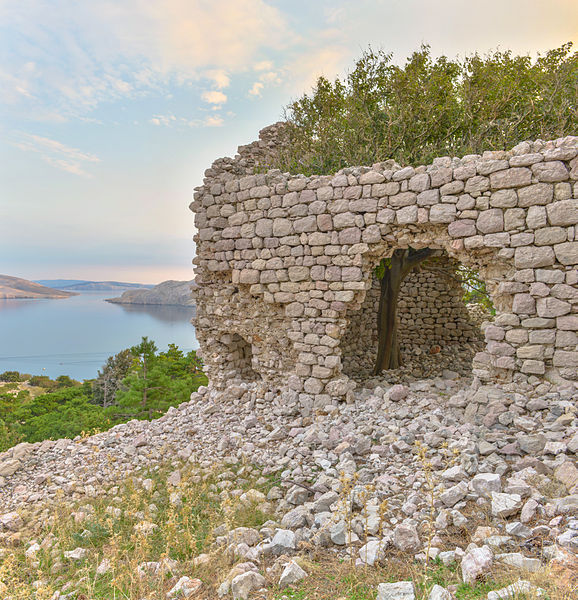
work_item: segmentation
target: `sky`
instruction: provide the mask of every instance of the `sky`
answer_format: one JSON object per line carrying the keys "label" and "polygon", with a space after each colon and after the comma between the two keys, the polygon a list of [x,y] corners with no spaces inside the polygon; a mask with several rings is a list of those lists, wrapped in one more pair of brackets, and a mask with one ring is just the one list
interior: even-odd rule
{"label": "sky", "polygon": [[423,43],[429,44],[434,55],[458,56],[498,49],[533,55],[578,39],[578,2],[574,0],[354,0],[0,0],[0,273],[32,279],[60,278],[132,281],[146,283],[192,278],[194,218],[188,207],[194,187],[202,184],[203,173],[217,157],[234,156],[237,146],[255,140],[261,128],[282,118],[284,106],[311,89],[318,75],[343,76],[368,45],[391,52],[399,64]]}

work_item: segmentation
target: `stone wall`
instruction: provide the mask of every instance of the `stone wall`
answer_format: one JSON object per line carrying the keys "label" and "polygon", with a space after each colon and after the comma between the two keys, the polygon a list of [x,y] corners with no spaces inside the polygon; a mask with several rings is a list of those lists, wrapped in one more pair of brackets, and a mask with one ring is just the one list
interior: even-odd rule
{"label": "stone wall", "polygon": [[266,129],[259,142],[241,148],[238,157],[216,160],[195,192],[191,208],[195,213],[197,255],[194,261],[196,269],[197,334],[211,381],[217,387],[226,385],[232,376],[244,376],[235,366],[240,351],[230,337],[236,333],[250,348],[251,369],[271,389],[282,388],[298,395],[302,403],[322,403],[347,396],[353,385],[343,373],[342,346],[351,311],[360,310],[372,285],[373,266],[397,248],[432,248],[445,251],[449,257],[478,270],[492,296],[497,312],[494,324],[485,329],[486,348],[475,356],[473,373],[483,380],[540,377],[575,379],[577,370],[576,332],[578,328],[577,303],[578,137],[569,137],[549,142],[523,142],[510,151],[496,151],[460,158],[441,157],[428,166],[402,167],[391,161],[345,169],[332,176],[303,177],[274,170],[253,174],[255,165],[275,151],[275,127]]}
{"label": "stone wall", "polygon": [[[435,260],[435,265],[424,264],[420,270],[411,272],[402,283],[398,304],[398,335],[402,359],[418,356],[444,349],[451,345],[458,346],[462,352],[469,353],[472,345],[477,345],[481,338],[479,327],[472,321],[463,301],[464,290],[455,275],[457,264],[445,256]],[[374,274],[371,287],[367,292],[360,310],[348,312],[349,323],[341,341],[343,373],[357,380],[362,380],[371,373],[376,360],[378,337],[377,325],[380,291],[379,281]]]}

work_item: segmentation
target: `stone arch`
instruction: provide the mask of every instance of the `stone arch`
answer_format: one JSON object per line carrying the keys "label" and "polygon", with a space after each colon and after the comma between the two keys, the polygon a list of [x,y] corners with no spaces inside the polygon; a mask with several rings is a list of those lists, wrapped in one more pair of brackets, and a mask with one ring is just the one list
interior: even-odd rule
{"label": "stone arch", "polygon": [[[349,304],[340,325],[341,334],[339,347],[343,375],[357,377],[353,371],[358,364],[347,364],[347,357],[351,355],[351,345],[357,344],[358,357],[362,346],[369,347],[368,338],[374,338],[377,344],[377,334],[375,325],[379,292],[374,270],[381,259],[389,257],[395,249],[411,247],[415,249],[429,248],[442,252],[441,257],[448,261],[447,267],[460,263],[477,271],[487,287],[490,297],[496,308],[496,318],[511,313],[513,298],[508,285],[515,270],[512,260],[500,255],[500,248],[480,248],[466,251],[461,240],[450,239],[445,228],[426,224],[413,227],[409,234],[407,228],[400,230],[394,228],[381,240],[368,245],[361,268],[364,287]],[[481,333],[474,324],[469,326],[470,319],[463,303],[453,298],[451,304],[440,302],[433,306],[454,313],[438,320],[437,329],[441,323],[450,328],[463,327],[468,328],[461,337],[470,355],[469,362],[481,376],[508,379],[514,366],[511,356],[502,356],[499,351],[512,350],[498,347],[489,339],[490,353],[495,353],[489,365],[483,354],[481,364],[474,359],[483,350],[487,351]],[[349,328],[366,308],[373,312],[372,321],[365,319],[363,326],[365,341],[356,339],[356,333]],[[427,285],[428,277],[423,274],[411,273],[406,280],[405,295],[421,281]],[[428,347],[441,345],[456,336],[444,332],[440,335],[435,335]],[[454,282],[443,292],[455,294],[458,284]],[[426,326],[425,331],[435,332],[435,328]],[[400,308],[400,317],[404,319],[402,302]],[[429,343],[424,343],[420,351],[425,351]],[[366,332],[368,325],[374,329],[371,333]],[[418,316],[415,327],[420,325]],[[429,291],[436,288],[430,285]]]}

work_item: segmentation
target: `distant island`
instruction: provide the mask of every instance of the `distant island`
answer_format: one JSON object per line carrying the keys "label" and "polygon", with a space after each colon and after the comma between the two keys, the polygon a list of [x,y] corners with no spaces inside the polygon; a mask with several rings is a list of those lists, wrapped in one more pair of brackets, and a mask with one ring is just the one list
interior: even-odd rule
{"label": "distant island", "polygon": [[73,291],[67,291],[51,288],[35,282],[16,277],[0,274],[0,299],[54,299],[67,298],[78,294]]}
{"label": "distant island", "polygon": [[164,305],[173,305],[194,307],[195,303],[190,290],[197,285],[192,281],[178,281],[171,280],[160,283],[151,289],[138,289],[125,291],[120,297],[107,299],[107,302],[123,304]]}
{"label": "distant island", "polygon": [[154,287],[153,284],[148,284],[132,283],[113,281],[99,281],[81,280],[59,279],[50,279],[46,280],[36,280],[35,282],[51,288],[56,288],[60,290],[73,291],[122,291],[128,289],[150,289]]}

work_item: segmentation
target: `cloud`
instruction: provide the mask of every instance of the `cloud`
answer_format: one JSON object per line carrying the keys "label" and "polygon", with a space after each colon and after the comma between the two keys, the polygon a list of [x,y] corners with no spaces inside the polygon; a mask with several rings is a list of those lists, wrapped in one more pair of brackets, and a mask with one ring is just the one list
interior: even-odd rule
{"label": "cloud", "polygon": [[205,77],[213,81],[214,85],[219,89],[227,88],[230,84],[230,78],[228,74],[224,70],[220,69],[210,70],[204,73]]}
{"label": "cloud", "polygon": [[209,115],[205,120],[204,125],[208,127],[219,127],[224,125],[224,120],[221,116],[217,115]]}
{"label": "cloud", "polygon": [[[147,0],[94,0],[90,2],[75,2],[71,0],[0,0],[0,53],[3,57],[0,79],[0,102],[10,105],[26,119],[38,114],[56,112],[69,118],[84,115],[105,103],[161,92],[171,85],[187,86],[207,77],[218,91],[229,86],[231,74],[242,72],[262,54],[283,50],[296,40],[282,12],[269,0],[167,0],[158,3]],[[216,104],[225,103],[221,96]]]}
{"label": "cloud", "polygon": [[173,115],[156,115],[150,119],[150,123],[151,123],[157,126],[171,126],[178,119]]}
{"label": "cloud", "polygon": [[279,71],[273,70],[275,65],[270,61],[263,61],[254,65],[254,70],[260,72],[258,80],[254,82],[248,93],[249,96],[257,97],[261,97],[265,86],[278,85],[282,83],[282,78]]}
{"label": "cloud", "polygon": [[90,177],[91,175],[84,170],[85,163],[95,163],[100,162],[100,159],[94,155],[66,145],[56,140],[32,134],[22,133],[19,138],[12,143],[15,146],[24,151],[38,153],[43,160],[56,168],[76,175]]}
{"label": "cloud", "polygon": [[257,63],[253,67],[255,71],[262,71],[271,70],[273,67],[273,63],[274,62],[265,60],[266,61],[261,61]]}
{"label": "cloud", "polygon": [[148,121],[155,126],[185,128],[210,127],[219,127],[225,124],[222,116],[217,114],[212,114],[203,119],[189,119],[181,117],[177,117],[171,114],[172,115],[155,115]]}
{"label": "cloud", "polygon": [[211,91],[205,91],[202,95],[202,99],[206,102],[212,104],[219,105],[223,104],[227,102],[227,95],[220,91],[213,90]]}
{"label": "cloud", "polygon": [[255,82],[251,88],[250,89],[248,93],[251,96],[257,97],[261,97],[264,86],[265,85],[261,82]]}

